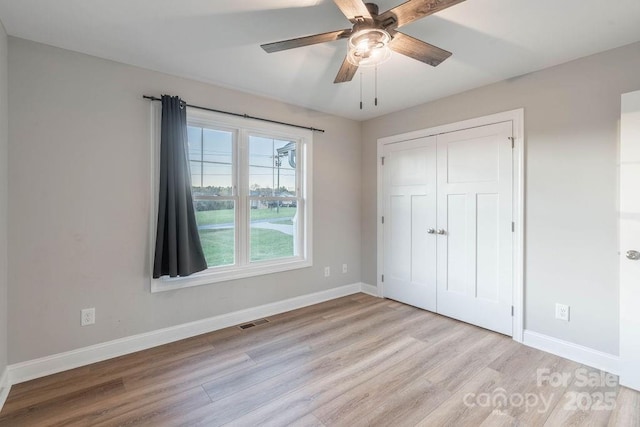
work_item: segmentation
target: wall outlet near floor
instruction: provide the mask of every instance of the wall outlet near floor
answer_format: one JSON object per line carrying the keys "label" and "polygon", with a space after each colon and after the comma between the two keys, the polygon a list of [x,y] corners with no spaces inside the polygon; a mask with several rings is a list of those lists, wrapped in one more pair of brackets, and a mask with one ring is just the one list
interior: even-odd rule
{"label": "wall outlet near floor", "polygon": [[95,308],[89,308],[85,309],[81,309],[81,326],[86,326],[90,325],[95,324]]}
{"label": "wall outlet near floor", "polygon": [[330,267],[328,266],[324,268],[324,277],[329,277],[331,273],[330,271]]}
{"label": "wall outlet near floor", "polygon": [[342,273],[346,273],[348,272],[348,268],[347,264],[343,264],[342,267]]}
{"label": "wall outlet near floor", "polygon": [[570,307],[567,305],[556,303],[556,313],[555,315],[556,319],[562,320],[565,321],[569,321],[569,319]]}

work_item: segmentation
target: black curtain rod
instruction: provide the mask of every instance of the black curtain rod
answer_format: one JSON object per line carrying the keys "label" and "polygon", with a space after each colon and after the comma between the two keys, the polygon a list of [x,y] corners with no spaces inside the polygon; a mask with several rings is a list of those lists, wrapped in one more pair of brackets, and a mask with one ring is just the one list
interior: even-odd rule
{"label": "black curtain rod", "polygon": [[[257,117],[251,116],[246,114],[242,114],[225,111],[204,107],[189,104],[185,103],[186,106],[189,107],[212,112],[235,116],[239,117],[267,122],[277,124],[293,127],[304,129],[312,131],[324,133],[325,130],[288,123]],[[143,95],[143,98],[154,101],[161,101],[161,99],[156,97],[152,96]]]}

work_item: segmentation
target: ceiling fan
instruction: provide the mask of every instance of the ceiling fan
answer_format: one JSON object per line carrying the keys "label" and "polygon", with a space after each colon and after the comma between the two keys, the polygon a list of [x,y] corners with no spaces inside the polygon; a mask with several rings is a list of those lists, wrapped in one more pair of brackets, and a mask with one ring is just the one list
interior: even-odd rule
{"label": "ceiling fan", "polygon": [[410,0],[379,15],[378,5],[371,3],[365,3],[361,0],[334,0],[337,6],[352,24],[352,28],[270,43],[260,45],[264,50],[269,53],[343,39],[349,39],[348,52],[333,83],[339,83],[351,81],[359,67],[379,64],[390,56],[390,50],[407,56],[435,67],[449,57],[452,53],[397,31],[398,28],[462,2],[463,0]]}

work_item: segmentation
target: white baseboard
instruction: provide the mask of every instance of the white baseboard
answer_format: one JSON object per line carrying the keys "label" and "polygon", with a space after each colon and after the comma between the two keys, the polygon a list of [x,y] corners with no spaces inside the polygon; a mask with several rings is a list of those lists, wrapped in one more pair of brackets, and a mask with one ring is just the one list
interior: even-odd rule
{"label": "white baseboard", "polygon": [[528,330],[525,330],[523,344],[576,362],[602,370],[619,376],[619,357],[583,346]]}
{"label": "white baseboard", "polygon": [[363,291],[363,285],[358,283],[348,285],[242,310],[192,322],[127,337],[70,351],[10,365],[7,369],[9,375],[8,384],[16,384],[71,369],[139,351],[235,325],[285,312],[334,299]]}
{"label": "white baseboard", "polygon": [[5,368],[0,377],[0,411],[1,411],[10,391],[11,385],[9,382],[9,373],[8,368]]}
{"label": "white baseboard", "polygon": [[379,291],[377,287],[369,284],[363,283],[361,283],[361,292],[370,295],[377,297],[382,297],[379,295]]}

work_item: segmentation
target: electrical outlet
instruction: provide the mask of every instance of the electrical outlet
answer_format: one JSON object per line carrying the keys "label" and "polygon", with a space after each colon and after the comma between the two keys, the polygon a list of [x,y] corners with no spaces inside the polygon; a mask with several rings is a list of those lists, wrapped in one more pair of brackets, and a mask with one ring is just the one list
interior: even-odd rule
{"label": "electrical outlet", "polygon": [[81,309],[81,326],[86,326],[90,325],[95,324],[95,308],[89,308],[85,309]]}
{"label": "electrical outlet", "polygon": [[563,320],[568,322],[569,320],[570,307],[567,305],[556,303],[556,319]]}
{"label": "electrical outlet", "polygon": [[346,273],[348,272],[348,268],[347,264],[343,264],[342,267],[342,273]]}
{"label": "electrical outlet", "polygon": [[329,277],[331,273],[330,271],[330,267],[328,266],[324,268],[324,277]]}

